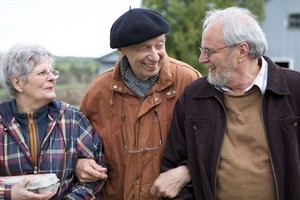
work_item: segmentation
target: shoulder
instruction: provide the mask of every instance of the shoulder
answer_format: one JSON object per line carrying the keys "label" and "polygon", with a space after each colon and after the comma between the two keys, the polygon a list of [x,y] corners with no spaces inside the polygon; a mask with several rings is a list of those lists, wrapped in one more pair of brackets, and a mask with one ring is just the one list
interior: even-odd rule
{"label": "shoulder", "polygon": [[214,87],[214,86],[210,84],[207,80],[207,76],[203,77],[202,77],[194,81],[187,86],[186,90],[189,92],[197,91],[201,92],[200,91],[204,92],[208,89],[210,89]]}
{"label": "shoulder", "polygon": [[49,104],[50,108],[50,112],[55,118],[67,120],[72,119],[81,120],[79,119],[84,118],[84,114],[77,108],[65,102],[56,100],[54,100]]}
{"label": "shoulder", "polygon": [[0,115],[1,119],[4,119],[10,121],[13,116],[12,111],[12,101],[5,101],[1,103],[0,104]]}
{"label": "shoulder", "polygon": [[0,104],[0,113],[2,113],[6,111],[7,112],[9,110],[11,110],[11,103],[12,105],[11,101],[5,101],[1,103]]}
{"label": "shoulder", "polygon": [[289,88],[289,90],[294,89],[298,90],[298,86],[300,85],[300,72],[291,69],[283,68],[281,67],[276,64],[270,59],[266,57],[265,58],[268,63],[268,87],[275,91],[278,90],[278,91]]}
{"label": "shoulder", "polygon": [[162,63],[162,67],[160,73],[160,77],[162,80],[166,80],[172,82],[174,82],[177,88],[182,88],[183,90],[186,86],[186,85],[199,78],[203,76],[195,69],[188,64],[184,62],[177,60],[173,58],[168,57],[167,56]]}
{"label": "shoulder", "polygon": [[291,80],[289,81],[296,81],[300,82],[300,72],[294,70],[283,68],[282,69],[285,75],[288,79],[293,79]]}
{"label": "shoulder", "polygon": [[98,83],[105,84],[110,83],[110,81],[113,76],[113,74],[114,68],[111,68],[97,75],[96,78],[92,81],[91,86],[96,85],[100,84]]}
{"label": "shoulder", "polygon": [[282,69],[288,89],[291,93],[293,95],[300,95],[299,84],[300,86],[300,72],[289,69],[283,68],[285,69]]}
{"label": "shoulder", "polygon": [[81,101],[81,108],[82,106],[82,105],[88,103],[88,105],[94,105],[101,100],[100,98],[108,97],[111,93],[112,89],[111,90],[111,86],[113,79],[115,71],[115,68],[112,68],[98,75],[91,83],[86,90]]}
{"label": "shoulder", "polygon": [[60,120],[66,124],[66,125],[68,124],[73,126],[74,127],[83,127],[87,130],[92,128],[92,126],[85,114],[82,112],[77,108],[71,105],[69,105],[61,101],[62,105],[68,105],[65,109],[61,116]]}
{"label": "shoulder", "polygon": [[170,64],[171,70],[175,70],[175,69],[180,73],[182,73],[182,75],[186,75],[184,74],[191,75],[199,77],[198,78],[202,76],[197,70],[188,64],[182,61],[169,57]]}
{"label": "shoulder", "polygon": [[[275,79],[274,81],[282,78],[285,79],[290,82],[292,81],[292,82],[296,81],[298,82],[300,81],[299,76],[300,78],[300,72],[290,69],[281,67],[279,66],[275,63],[268,57],[264,56],[264,59],[267,61],[268,65],[268,77],[274,78]],[[281,79],[280,81],[282,81]]]}

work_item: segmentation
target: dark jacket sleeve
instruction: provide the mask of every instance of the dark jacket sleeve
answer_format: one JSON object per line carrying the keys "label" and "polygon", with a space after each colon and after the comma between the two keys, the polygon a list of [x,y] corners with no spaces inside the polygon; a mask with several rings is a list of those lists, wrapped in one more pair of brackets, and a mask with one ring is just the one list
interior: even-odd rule
{"label": "dark jacket sleeve", "polygon": [[[188,163],[187,151],[185,137],[184,121],[185,121],[184,117],[184,113],[181,102],[183,101],[183,97],[181,97],[175,106],[174,111],[173,119],[171,125],[165,149],[162,157],[161,164],[161,171],[164,172],[168,170]],[[175,199],[186,200],[190,200],[195,199],[193,191],[192,183],[189,183],[181,190],[179,194]]]}

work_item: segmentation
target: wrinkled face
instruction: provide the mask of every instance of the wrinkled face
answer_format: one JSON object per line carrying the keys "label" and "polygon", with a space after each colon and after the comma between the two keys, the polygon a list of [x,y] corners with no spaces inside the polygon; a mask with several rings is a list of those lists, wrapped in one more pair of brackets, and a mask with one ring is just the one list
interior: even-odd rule
{"label": "wrinkled face", "polygon": [[142,80],[146,80],[158,74],[161,68],[161,62],[162,58],[166,55],[165,44],[166,39],[164,35],[162,35],[157,37],[138,44],[126,47],[119,49],[122,53],[124,55],[126,55],[130,65],[131,65],[132,70],[138,79]]}
{"label": "wrinkled face", "polygon": [[199,57],[199,63],[205,64],[209,68],[208,80],[212,85],[226,86],[232,75],[235,69],[234,54],[232,54],[233,47],[228,47],[224,44],[222,36],[221,27],[217,22],[214,22],[206,27],[206,28],[203,32],[201,45],[202,51]]}
{"label": "wrinkled face", "polygon": [[33,68],[32,72],[28,74],[28,81],[22,83],[22,88],[23,92],[21,94],[25,100],[26,98],[28,102],[30,102],[35,103],[42,106],[47,104],[56,97],[55,90],[56,78],[59,76],[55,76],[55,72],[53,72],[53,70],[52,65],[48,62],[50,61],[46,60],[40,63]]}

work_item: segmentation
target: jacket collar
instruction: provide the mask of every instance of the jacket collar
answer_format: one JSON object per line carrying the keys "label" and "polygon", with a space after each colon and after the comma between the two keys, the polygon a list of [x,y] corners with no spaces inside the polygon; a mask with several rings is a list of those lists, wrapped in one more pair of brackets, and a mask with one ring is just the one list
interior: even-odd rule
{"label": "jacket collar", "polygon": [[[269,91],[281,95],[286,95],[290,94],[290,92],[287,85],[286,79],[284,75],[284,71],[288,69],[286,69],[282,68],[274,63],[271,59],[265,56],[264,55],[264,59],[267,61],[268,65],[268,79],[267,83],[266,92]],[[194,98],[207,98],[211,97],[216,96],[222,99],[222,92],[221,92],[214,88],[214,86],[210,84],[207,80],[207,77],[202,77],[204,78],[200,78],[196,83],[201,82],[201,84],[199,84],[198,88],[194,94],[193,95]]]}
{"label": "jacket collar", "polygon": [[[56,100],[52,100],[49,104],[49,112],[48,117],[51,121],[58,120],[65,111],[69,105],[70,104],[63,103]],[[15,119],[15,118],[13,114],[13,107],[12,105],[14,100],[12,100],[0,104],[0,121],[3,121],[4,124],[8,125],[8,123],[14,123]]]}
{"label": "jacket collar", "polygon": [[277,94],[282,95],[286,95],[290,94],[290,92],[288,88],[287,82],[285,74],[285,70],[288,70],[277,65],[269,58],[265,56],[264,57],[268,64],[268,81],[266,90],[269,90]]}

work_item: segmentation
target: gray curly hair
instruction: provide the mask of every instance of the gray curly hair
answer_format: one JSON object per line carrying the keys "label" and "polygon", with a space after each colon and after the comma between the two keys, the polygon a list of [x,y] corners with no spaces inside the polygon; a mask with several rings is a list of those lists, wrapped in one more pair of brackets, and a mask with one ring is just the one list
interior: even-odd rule
{"label": "gray curly hair", "polygon": [[20,78],[27,83],[28,79],[28,74],[33,70],[35,66],[39,64],[45,60],[48,60],[53,66],[55,62],[53,55],[43,47],[38,45],[24,44],[17,44],[12,47],[6,52],[1,55],[1,61],[0,68],[1,66],[0,75],[1,84],[11,97],[15,97],[17,91],[16,91],[11,82],[11,78],[15,76]]}

